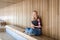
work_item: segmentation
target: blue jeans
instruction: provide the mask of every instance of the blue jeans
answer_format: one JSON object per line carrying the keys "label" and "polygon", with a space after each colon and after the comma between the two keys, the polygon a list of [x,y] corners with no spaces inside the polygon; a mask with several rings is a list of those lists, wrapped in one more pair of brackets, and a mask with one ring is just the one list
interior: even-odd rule
{"label": "blue jeans", "polygon": [[25,30],[25,34],[26,33],[30,35],[41,35],[42,34],[42,30],[38,28],[33,28],[35,29],[30,28],[26,28]]}

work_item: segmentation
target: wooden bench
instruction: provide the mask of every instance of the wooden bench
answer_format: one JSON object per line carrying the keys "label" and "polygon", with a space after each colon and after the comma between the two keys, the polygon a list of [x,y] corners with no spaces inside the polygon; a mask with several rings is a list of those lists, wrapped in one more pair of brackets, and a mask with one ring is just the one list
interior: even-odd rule
{"label": "wooden bench", "polygon": [[[39,36],[31,36],[24,33],[24,29],[22,28],[10,25],[7,25],[6,28],[6,32],[10,34],[12,36],[16,38],[18,38],[11,34],[10,33],[13,32],[19,35],[20,36],[22,36],[25,40],[55,40],[53,39],[43,35]],[[11,32],[9,32],[9,31],[10,31]],[[25,38],[26,38],[27,39],[25,39]]]}

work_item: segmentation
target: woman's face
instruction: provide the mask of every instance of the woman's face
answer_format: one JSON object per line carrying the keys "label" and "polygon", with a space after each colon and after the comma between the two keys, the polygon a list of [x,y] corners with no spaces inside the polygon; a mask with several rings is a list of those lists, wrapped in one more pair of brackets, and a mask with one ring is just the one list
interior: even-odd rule
{"label": "woman's face", "polygon": [[32,15],[34,16],[32,17],[37,17],[38,14],[35,12],[34,11]]}

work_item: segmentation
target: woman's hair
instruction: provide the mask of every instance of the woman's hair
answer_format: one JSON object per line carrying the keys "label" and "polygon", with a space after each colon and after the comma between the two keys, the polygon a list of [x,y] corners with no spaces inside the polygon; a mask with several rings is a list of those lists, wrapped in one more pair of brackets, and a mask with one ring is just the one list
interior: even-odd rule
{"label": "woman's hair", "polygon": [[36,12],[37,15],[39,13],[35,10],[32,12]]}
{"label": "woman's hair", "polygon": [[[37,17],[38,17],[38,13],[35,9],[33,12],[36,12]],[[34,20],[35,19],[32,15],[32,20]]]}

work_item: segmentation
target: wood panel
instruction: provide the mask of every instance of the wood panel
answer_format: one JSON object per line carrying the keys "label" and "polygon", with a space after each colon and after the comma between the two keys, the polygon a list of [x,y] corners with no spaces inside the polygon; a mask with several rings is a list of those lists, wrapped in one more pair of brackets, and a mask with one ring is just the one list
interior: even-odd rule
{"label": "wood panel", "polygon": [[52,36],[52,38],[56,38],[57,40],[58,36],[58,10],[59,12],[58,7],[58,3],[59,5],[58,0],[50,0],[49,3],[50,1],[49,12],[49,24],[50,32],[50,36]]}
{"label": "wood panel", "polygon": [[43,34],[49,35],[48,32],[49,34],[49,30],[48,26],[49,22],[48,24],[49,18],[48,20],[49,14],[48,16],[49,12],[48,14],[49,10],[48,7],[49,9],[49,1],[47,0],[43,0],[43,6],[42,10],[43,8],[43,13],[42,14],[44,15],[42,15],[43,27],[41,28],[45,28],[43,30]]}

